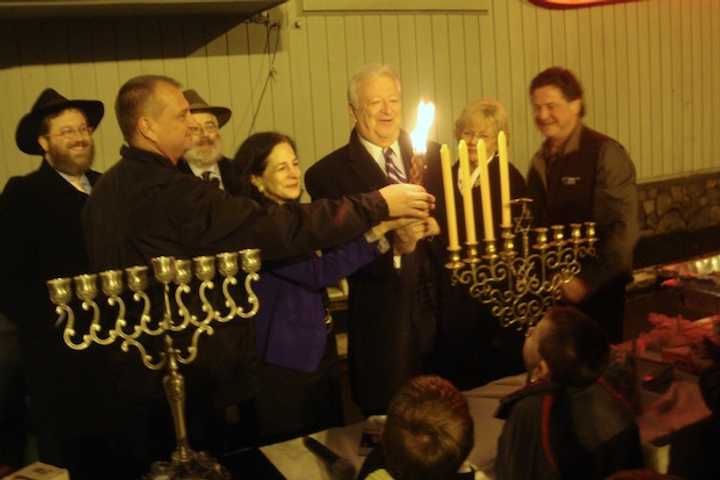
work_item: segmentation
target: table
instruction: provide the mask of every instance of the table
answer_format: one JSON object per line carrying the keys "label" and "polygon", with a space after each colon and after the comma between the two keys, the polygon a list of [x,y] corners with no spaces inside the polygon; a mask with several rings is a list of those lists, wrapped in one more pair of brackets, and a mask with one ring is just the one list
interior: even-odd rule
{"label": "table", "polygon": [[[468,460],[479,469],[487,472],[491,471],[496,453],[497,439],[501,433],[503,422],[493,417],[501,398],[523,386],[526,378],[525,374],[500,379],[463,393],[468,400],[469,408],[475,424],[475,445]],[[305,448],[300,437],[287,441],[262,447],[261,451],[288,480],[330,479],[325,467],[318,458]],[[364,460],[359,454],[359,445],[362,432],[366,425],[367,420],[342,427],[331,428],[311,435],[336,453],[352,463],[358,472]]]}

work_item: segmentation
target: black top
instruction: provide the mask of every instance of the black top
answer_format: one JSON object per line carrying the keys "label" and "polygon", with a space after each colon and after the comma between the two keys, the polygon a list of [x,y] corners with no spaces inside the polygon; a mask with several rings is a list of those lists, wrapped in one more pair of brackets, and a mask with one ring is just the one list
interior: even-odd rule
{"label": "black top", "polygon": [[642,468],[643,461],[638,428],[631,411],[618,395],[607,387],[602,380],[584,388],[566,387],[546,382],[532,384],[513,393],[502,399],[496,416],[506,420],[498,443],[495,471],[497,480],[523,480],[565,478],[603,479],[620,470]]}

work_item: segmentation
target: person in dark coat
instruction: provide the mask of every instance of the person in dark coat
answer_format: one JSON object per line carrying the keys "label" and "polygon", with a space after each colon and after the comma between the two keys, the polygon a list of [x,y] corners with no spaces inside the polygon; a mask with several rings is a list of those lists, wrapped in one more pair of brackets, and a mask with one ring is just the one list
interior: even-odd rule
{"label": "person in dark coat", "polygon": [[[392,238],[394,252],[388,252],[349,277],[348,328],[350,378],[354,400],[366,416],[384,412],[395,391],[414,375],[429,371],[431,354],[435,340],[436,322],[434,311],[436,307],[426,245],[412,240],[426,235],[431,228],[429,221],[418,230],[398,230]],[[324,157],[307,170],[305,181],[307,189],[313,199],[334,199],[350,194],[369,192],[390,184],[409,181],[413,173],[411,162],[413,152],[409,135],[400,129],[401,113],[400,79],[390,66],[373,64],[363,67],[351,80],[348,91],[349,108],[356,122],[348,144]],[[439,161],[430,158],[438,155],[438,149],[428,152],[427,164]],[[400,246],[399,242],[411,244],[408,252]]]}
{"label": "person in dark coat", "polygon": [[[179,84],[169,77],[146,75],[128,80],[119,91],[114,108],[127,145],[121,148],[121,159],[107,171],[94,190],[83,212],[83,221],[91,269],[97,271],[149,264],[152,257],[163,256],[186,258],[248,248],[261,248],[263,261],[302,255],[355,238],[389,216],[426,216],[433,199],[422,188],[399,185],[371,193],[305,205],[279,205],[266,209],[247,197],[232,197],[209,183],[177,170],[177,162],[192,145],[191,128],[196,126]],[[122,459],[117,470],[112,472],[118,478],[133,478],[146,471],[151,460],[168,456],[173,442],[161,438],[171,424],[153,418],[152,411],[167,412],[158,377],[143,369],[139,357],[119,353],[114,362],[113,390],[118,400],[107,407],[115,429],[110,442],[114,444],[113,456]],[[253,322],[236,319],[218,330],[216,334],[200,341],[197,359],[184,370],[187,377],[189,434],[192,439],[206,423],[209,408],[223,408],[253,395],[255,354]]]}
{"label": "person in dark coat", "polygon": [[611,343],[622,342],[625,295],[625,287],[632,277],[634,247],[639,236],[638,203],[635,168],[626,150],[616,141],[585,126],[581,121],[585,111],[582,87],[572,72],[560,67],[551,67],[538,74],[531,82],[530,93],[536,125],[546,140],[533,158],[528,178],[528,185],[536,226],[564,225],[594,221],[597,228],[597,258],[587,257],[581,261],[582,269],[580,274],[561,287],[564,301],[577,306],[590,315],[606,329]]}
{"label": "person in dark coat", "polygon": [[619,471],[643,468],[643,459],[638,427],[629,404],[602,379],[609,359],[609,346],[605,333],[595,321],[574,307],[554,307],[529,331],[523,350],[529,381],[528,385],[502,399],[496,415],[505,422],[498,444],[495,471],[497,480],[570,479],[603,479]]}
{"label": "person in dark coat", "polygon": [[[470,296],[467,284],[452,285],[451,278],[452,272],[444,267],[448,260],[447,222],[441,169],[439,164],[430,164],[427,170],[425,186],[438,200],[435,216],[444,232],[432,242],[433,262],[439,296],[439,323],[437,344],[434,363],[439,374],[450,380],[461,389],[470,389],[496,379],[523,371],[522,352],[523,335],[514,328],[501,327],[498,320],[491,314],[489,306]],[[507,114],[502,104],[492,99],[473,100],[463,109],[455,124],[455,139],[467,142],[471,172],[471,178],[478,179],[477,140],[485,141],[491,192],[492,210],[495,227],[495,238],[500,240],[501,202],[499,175],[499,159],[497,145],[498,132],[503,131],[509,136]],[[460,162],[456,162],[452,169],[455,203],[457,211],[458,231],[462,240],[465,235],[465,225],[458,171]],[[509,162],[510,199],[526,197],[527,191],[523,176],[513,164]],[[479,184],[476,179],[473,190],[473,201],[476,220],[476,235],[479,240],[484,238],[483,212]],[[518,206],[513,206],[512,215],[520,214]]]}
{"label": "person in dark coat", "polygon": [[232,177],[232,165],[230,160],[222,154],[223,146],[220,130],[231,118],[232,112],[229,108],[209,105],[195,90],[189,89],[182,93],[190,105],[190,111],[197,126],[191,127],[193,145],[183,156],[178,165],[179,169],[215,184],[221,189],[225,190]]}
{"label": "person in dark coat", "polygon": [[[24,455],[26,443],[29,438],[29,417],[26,405],[26,393],[25,382],[16,325],[6,318],[0,310],[0,465],[16,467],[24,464]],[[2,474],[2,467],[0,467],[0,474]]]}
{"label": "person in dark coat", "polygon": [[[340,371],[332,319],[326,309],[326,288],[335,285],[343,278],[370,262],[390,248],[384,235],[393,222],[383,222],[356,239],[327,250],[320,256],[315,253],[287,260],[268,262],[264,264],[256,289],[262,307],[255,318],[256,332],[256,346],[261,363],[259,392],[257,406],[261,443],[268,443],[309,433],[342,424],[342,408]],[[233,160],[239,194],[250,196],[267,208],[273,205],[298,202],[302,192],[301,174],[294,141],[288,136],[274,132],[255,133],[244,141]]]}
{"label": "person in dark coat", "polygon": [[53,278],[77,275],[87,271],[89,267],[81,226],[81,211],[101,174],[91,169],[94,157],[93,133],[103,117],[104,105],[97,100],[69,100],[49,87],[41,93],[30,111],[19,122],[16,133],[16,144],[23,153],[42,156],[39,168],[30,174],[11,178],[0,196],[0,224],[6,226],[2,237],[2,250],[5,254],[4,266],[0,275],[0,308],[17,326],[34,430],[38,440],[38,454],[41,461],[69,468],[75,478],[84,478],[84,457],[101,431],[92,420],[101,407],[103,399],[91,401],[97,377],[102,375],[102,359],[93,353],[77,352],[64,345],[61,328],[56,328],[57,315],[49,299],[45,281]]}

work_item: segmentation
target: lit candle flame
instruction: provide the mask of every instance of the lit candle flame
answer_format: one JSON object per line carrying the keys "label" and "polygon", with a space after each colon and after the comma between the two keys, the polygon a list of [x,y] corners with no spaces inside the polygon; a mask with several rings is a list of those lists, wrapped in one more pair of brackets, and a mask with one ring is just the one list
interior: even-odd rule
{"label": "lit candle flame", "polygon": [[435,106],[433,102],[421,100],[418,107],[416,124],[415,128],[410,134],[415,155],[422,155],[426,153],[428,135],[434,121],[435,111]]}

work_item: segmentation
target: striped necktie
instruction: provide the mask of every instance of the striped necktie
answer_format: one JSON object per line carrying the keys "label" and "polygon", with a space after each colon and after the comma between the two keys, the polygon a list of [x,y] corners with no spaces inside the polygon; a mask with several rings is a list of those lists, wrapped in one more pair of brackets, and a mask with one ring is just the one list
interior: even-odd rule
{"label": "striped necktie", "polygon": [[385,163],[387,176],[393,183],[406,183],[407,179],[401,170],[396,166],[394,159],[394,152],[391,148],[387,148],[383,150],[383,154],[385,159]]}

